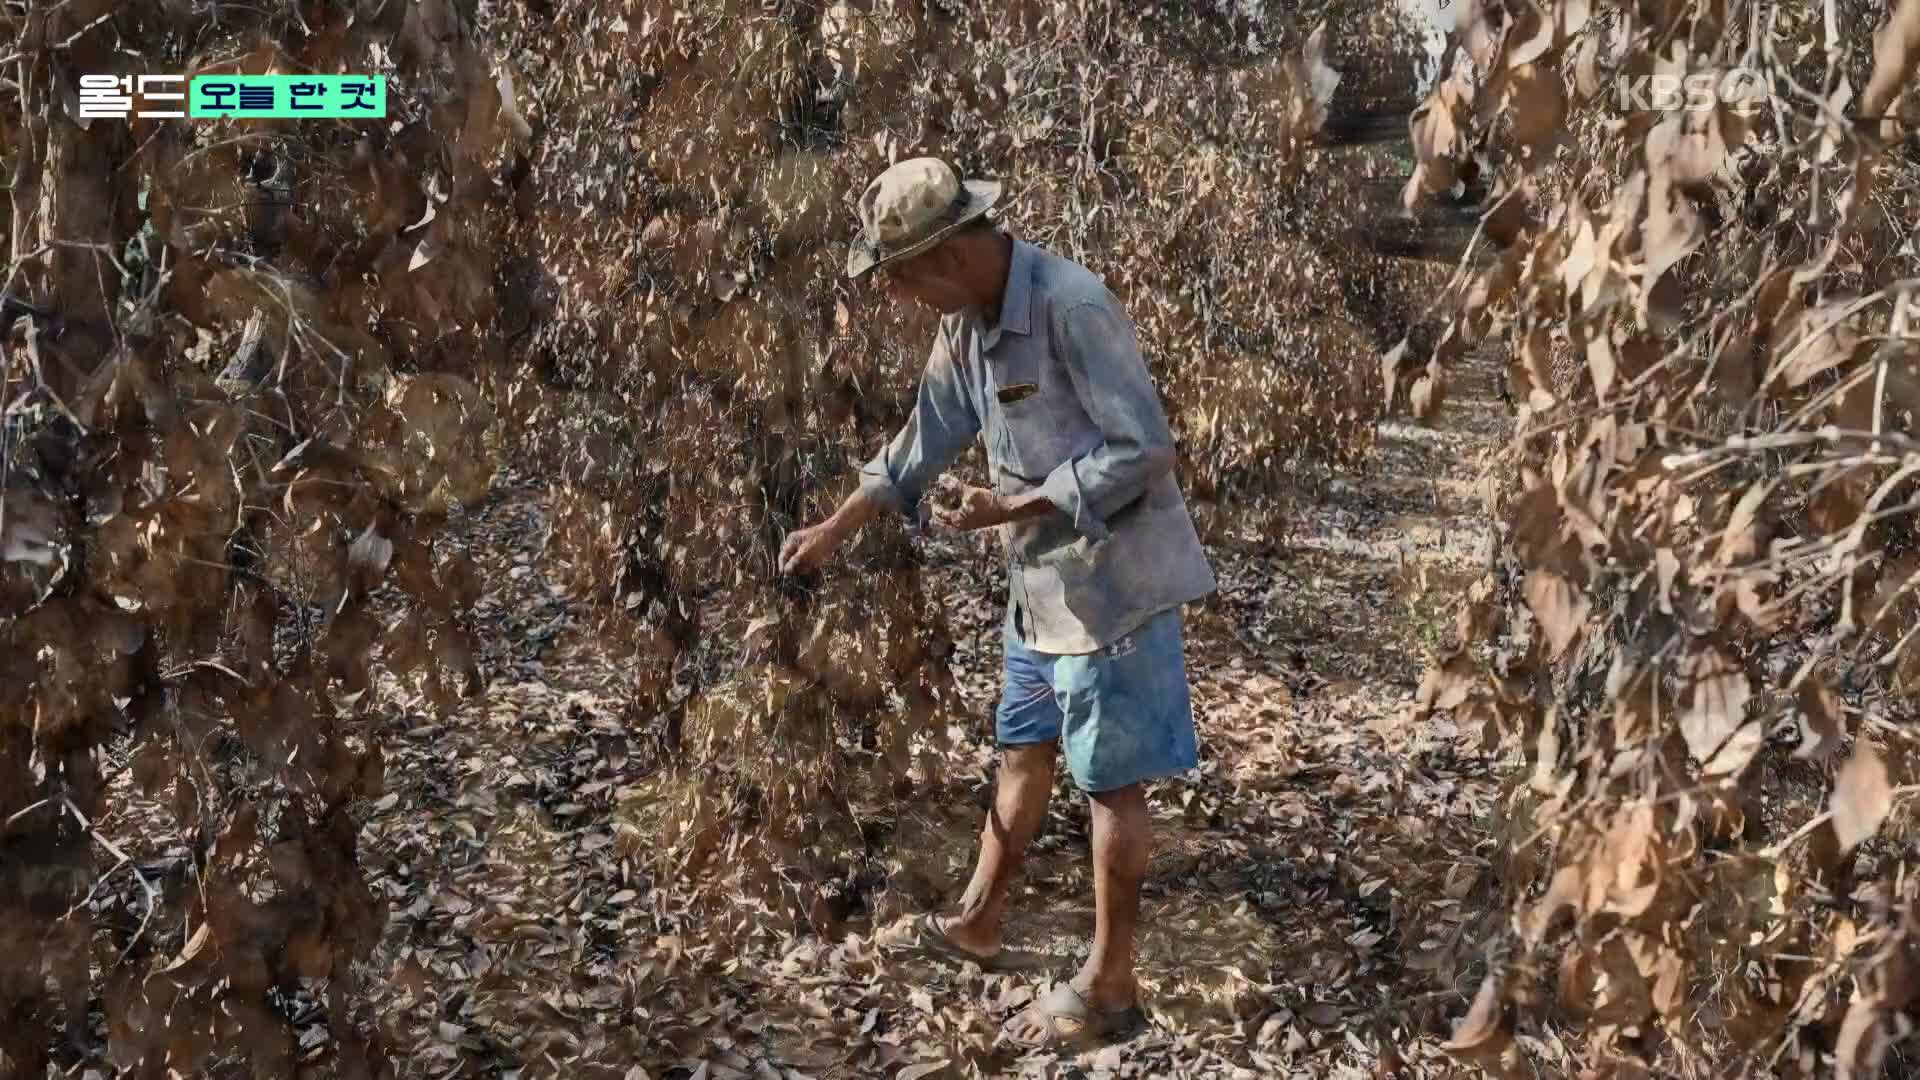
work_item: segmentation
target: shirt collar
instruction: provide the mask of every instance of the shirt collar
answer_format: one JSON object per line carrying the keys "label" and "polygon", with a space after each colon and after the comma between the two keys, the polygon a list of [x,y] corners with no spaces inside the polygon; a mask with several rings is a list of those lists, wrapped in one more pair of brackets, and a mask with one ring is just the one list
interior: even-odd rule
{"label": "shirt collar", "polygon": [[1017,238],[1013,239],[1007,282],[1001,299],[998,323],[987,331],[985,343],[990,349],[1006,331],[1025,335],[1030,333],[1031,287],[1035,269],[1034,250],[1031,245]]}

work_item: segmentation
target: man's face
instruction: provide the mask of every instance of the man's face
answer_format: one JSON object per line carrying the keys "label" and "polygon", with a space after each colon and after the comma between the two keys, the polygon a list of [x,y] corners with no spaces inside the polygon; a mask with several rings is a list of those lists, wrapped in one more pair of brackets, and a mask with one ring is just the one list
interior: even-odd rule
{"label": "man's face", "polygon": [[878,272],[883,286],[889,296],[900,301],[912,300],[944,314],[950,314],[969,304],[969,297],[959,274],[959,261],[953,249],[944,244],[909,259],[884,267]]}

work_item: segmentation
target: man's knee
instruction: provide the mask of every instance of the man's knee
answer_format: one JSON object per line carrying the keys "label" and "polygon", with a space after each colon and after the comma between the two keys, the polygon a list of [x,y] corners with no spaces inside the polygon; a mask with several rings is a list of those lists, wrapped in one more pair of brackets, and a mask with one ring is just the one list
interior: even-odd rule
{"label": "man's knee", "polygon": [[1021,778],[1044,776],[1050,780],[1057,752],[1057,743],[1046,742],[1006,747],[1002,748],[1002,768],[1009,775]]}
{"label": "man's knee", "polygon": [[1135,783],[1120,787],[1096,792],[1090,792],[1088,796],[1096,812],[1130,815],[1145,809],[1144,784]]}

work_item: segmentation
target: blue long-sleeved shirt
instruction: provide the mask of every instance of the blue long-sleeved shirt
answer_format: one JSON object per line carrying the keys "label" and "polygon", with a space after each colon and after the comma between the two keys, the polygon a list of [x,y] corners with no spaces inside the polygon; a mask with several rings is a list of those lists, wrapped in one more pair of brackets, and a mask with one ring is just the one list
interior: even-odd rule
{"label": "blue long-sleeved shirt", "polygon": [[1158,612],[1209,594],[1217,586],[1173,474],[1175,451],[1164,411],[1144,364],[1131,320],[1100,278],[1078,263],[1016,239],[998,320],[991,328],[975,307],[942,318],[912,413],[903,428],[862,468],[862,487],[882,504],[915,518],[922,494],[977,436],[984,441],[996,491],[1012,496],[1040,490],[1059,512],[998,527],[1009,557],[1008,626],[1034,651],[1063,654],[1095,652],[1127,634]]}

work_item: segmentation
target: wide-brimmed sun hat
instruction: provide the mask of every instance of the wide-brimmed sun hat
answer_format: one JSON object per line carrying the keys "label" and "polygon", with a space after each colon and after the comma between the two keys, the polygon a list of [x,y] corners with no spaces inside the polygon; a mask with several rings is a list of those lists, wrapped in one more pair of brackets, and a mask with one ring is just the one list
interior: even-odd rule
{"label": "wide-brimmed sun hat", "polygon": [[969,222],[985,214],[1000,198],[1004,185],[994,180],[962,179],[948,163],[936,157],[919,157],[894,163],[867,186],[859,202],[860,231],[853,241],[847,259],[847,275],[854,279],[877,267],[924,252]]}

